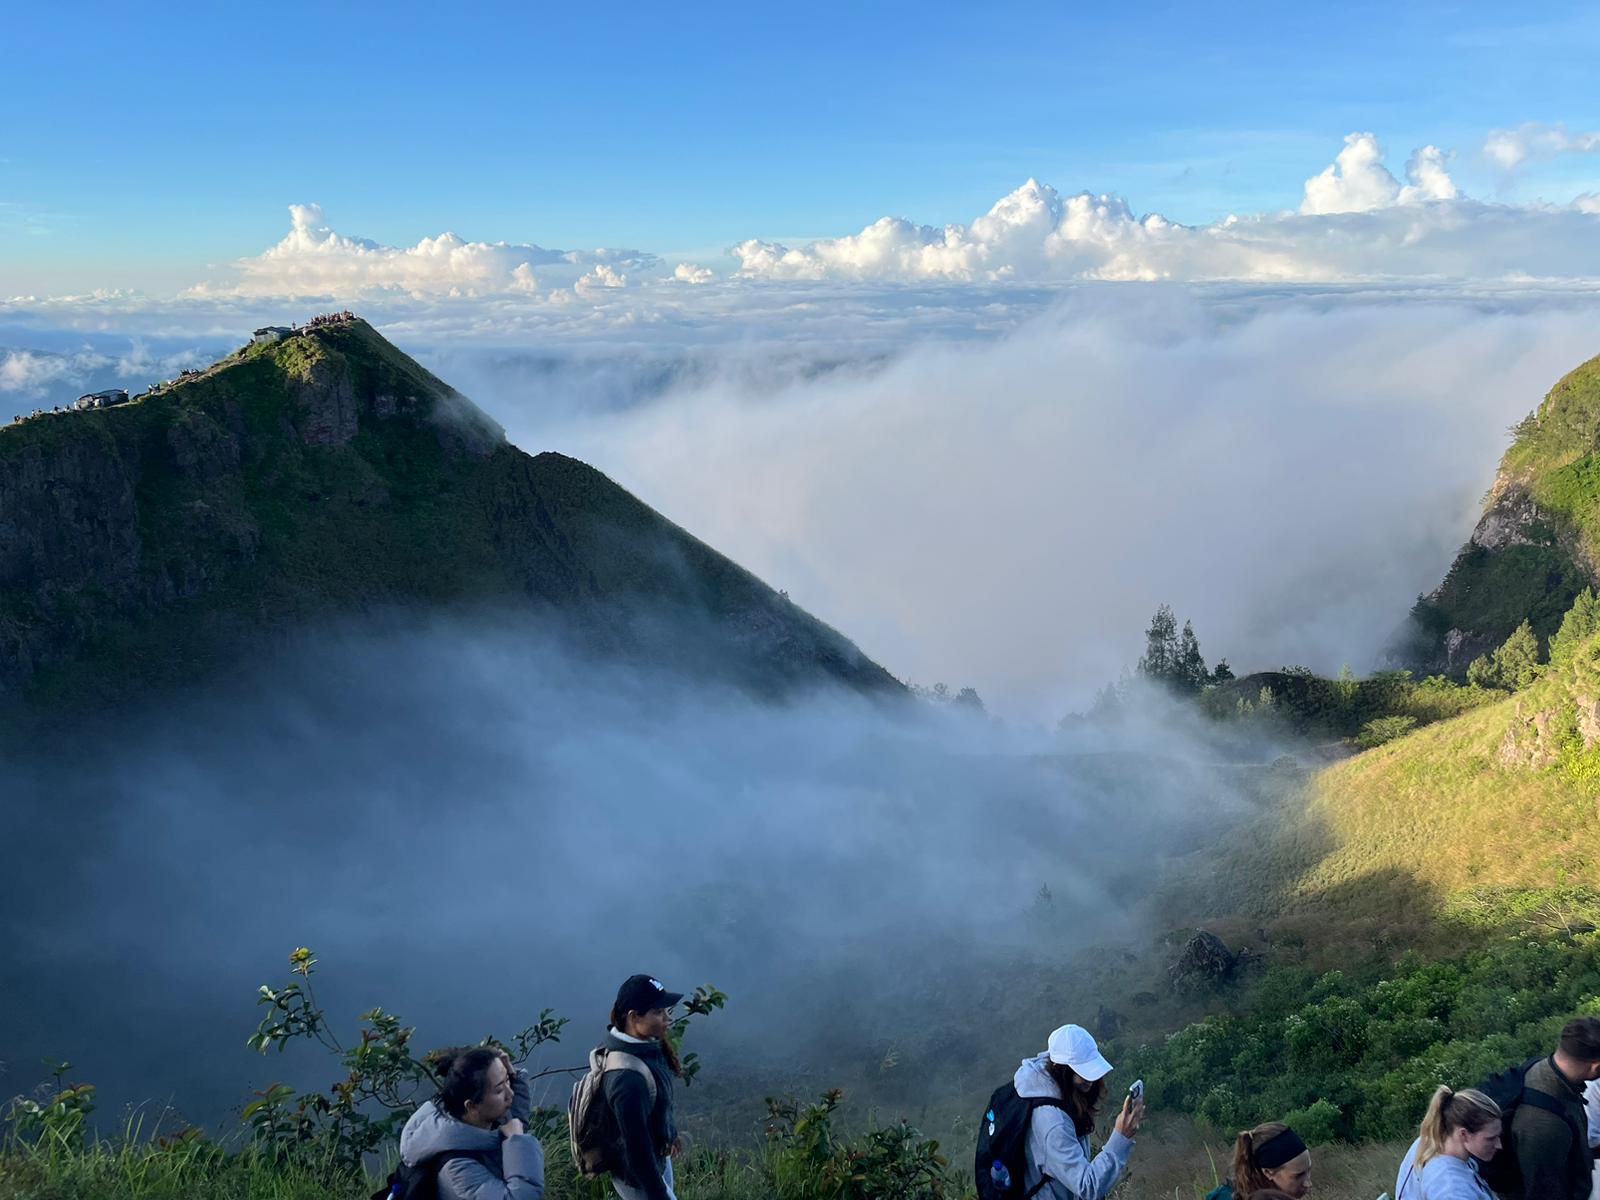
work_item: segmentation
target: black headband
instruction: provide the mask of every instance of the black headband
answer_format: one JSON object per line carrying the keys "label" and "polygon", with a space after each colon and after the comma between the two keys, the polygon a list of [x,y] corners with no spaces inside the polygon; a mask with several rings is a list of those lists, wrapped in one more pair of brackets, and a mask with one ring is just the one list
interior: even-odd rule
{"label": "black headband", "polygon": [[1252,1155],[1253,1165],[1264,1170],[1274,1170],[1283,1166],[1308,1150],[1306,1144],[1294,1130],[1286,1128],[1258,1147],[1254,1148]]}

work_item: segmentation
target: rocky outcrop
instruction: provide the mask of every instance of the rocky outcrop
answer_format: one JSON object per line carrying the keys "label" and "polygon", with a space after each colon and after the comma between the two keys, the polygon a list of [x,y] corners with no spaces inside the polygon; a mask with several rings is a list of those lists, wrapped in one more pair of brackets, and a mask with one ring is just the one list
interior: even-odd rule
{"label": "rocky outcrop", "polygon": [[1550,527],[1550,516],[1542,511],[1523,485],[1502,468],[1489,494],[1486,508],[1469,540],[1470,544],[1492,551],[1515,545],[1529,545],[1536,543],[1535,529]]}
{"label": "rocky outcrop", "polygon": [[[288,379],[288,396],[296,411],[296,424],[301,440],[308,446],[344,447],[355,437],[359,426],[360,407],[348,364],[324,356],[310,365],[303,375]],[[371,404],[373,416],[380,416],[375,395]]]}
{"label": "rocky outcrop", "polygon": [[1179,956],[1168,968],[1168,976],[1173,989],[1182,994],[1211,990],[1230,980],[1241,965],[1239,956],[1232,952],[1220,938],[1206,930],[1199,930],[1188,939]]}
{"label": "rocky outcrop", "polygon": [[1539,704],[1519,699],[1497,755],[1500,765],[1516,768],[1541,769],[1556,766],[1573,747],[1569,744],[1574,740],[1583,753],[1600,746],[1600,696],[1580,692],[1572,696],[1552,702],[1547,696]]}

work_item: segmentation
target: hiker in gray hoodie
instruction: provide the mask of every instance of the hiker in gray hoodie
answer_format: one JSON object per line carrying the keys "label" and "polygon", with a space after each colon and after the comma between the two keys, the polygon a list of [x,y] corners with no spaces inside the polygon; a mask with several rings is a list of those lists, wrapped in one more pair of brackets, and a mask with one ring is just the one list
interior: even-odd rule
{"label": "hiker in gray hoodie", "polygon": [[1402,1163],[1396,1182],[1395,1200],[1494,1200],[1494,1194],[1482,1177],[1480,1164],[1492,1160],[1501,1147],[1502,1112],[1491,1097],[1473,1088],[1456,1092],[1442,1085],[1435,1092],[1420,1126],[1419,1135]]}
{"label": "hiker in gray hoodie", "polygon": [[529,1086],[525,1074],[514,1069],[502,1050],[479,1047],[456,1052],[439,1062],[441,1081],[438,1096],[422,1105],[407,1122],[400,1137],[401,1158],[414,1167],[432,1159],[438,1160],[438,1194],[442,1200],[542,1200],[544,1189],[543,1150],[539,1140],[525,1132],[524,1122],[531,1110]]}
{"label": "hiker in gray hoodie", "polygon": [[1038,1200],[1104,1200],[1126,1168],[1133,1143],[1144,1116],[1144,1101],[1130,1096],[1124,1101],[1113,1131],[1098,1155],[1091,1155],[1090,1135],[1094,1128],[1096,1110],[1104,1089],[1104,1077],[1112,1068],[1087,1030],[1071,1023],[1055,1030],[1049,1037],[1046,1052],[1023,1061],[1013,1079],[1019,1098],[1044,1098],[1064,1102],[1064,1108],[1040,1104],[1031,1115],[1026,1144],[1025,1194],[1038,1196]]}

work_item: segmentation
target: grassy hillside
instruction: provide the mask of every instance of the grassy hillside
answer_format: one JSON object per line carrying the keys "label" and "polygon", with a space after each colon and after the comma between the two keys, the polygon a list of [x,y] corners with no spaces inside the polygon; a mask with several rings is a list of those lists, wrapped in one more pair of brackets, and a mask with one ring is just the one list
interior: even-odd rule
{"label": "grassy hillside", "polygon": [[1600,358],[1592,358],[1557,383],[1534,414],[1518,427],[1501,468],[1510,478],[1524,484],[1539,505],[1573,530],[1580,549],[1590,565],[1600,562]]}
{"label": "grassy hillside", "polygon": [[576,634],[603,651],[675,658],[678,665],[767,691],[828,681],[874,691],[899,691],[897,684],[844,638],[586,465],[552,452],[531,456],[508,444],[492,420],[357,319],[310,329],[274,344],[248,346],[207,369],[116,408],[42,416],[0,429],[0,700],[40,707],[121,697],[207,675],[278,630],[321,619],[390,609],[500,606],[557,613]]}
{"label": "grassy hillside", "polygon": [[1242,927],[1268,919],[1327,926],[1326,936],[1351,939],[1381,929],[1393,944],[1439,931],[1444,918],[1479,924],[1548,906],[1552,917],[1575,902],[1586,909],[1600,894],[1600,654],[1599,639],[1591,641],[1570,665],[1518,694],[1439,722],[1318,771],[1289,774],[1248,837],[1232,837],[1223,849],[1206,851],[1177,891],[1169,913],[1198,913]]}

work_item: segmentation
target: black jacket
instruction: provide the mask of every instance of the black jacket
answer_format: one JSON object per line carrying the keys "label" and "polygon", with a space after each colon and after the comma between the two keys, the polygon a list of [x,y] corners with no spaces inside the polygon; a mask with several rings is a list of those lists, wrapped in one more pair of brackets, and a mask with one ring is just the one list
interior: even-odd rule
{"label": "black jacket", "polygon": [[650,1200],[670,1200],[662,1175],[662,1165],[677,1138],[672,1075],[660,1044],[625,1041],[609,1029],[603,1044],[606,1049],[634,1055],[648,1067],[656,1083],[656,1095],[652,1106],[647,1083],[634,1069],[609,1070],[603,1080],[603,1095],[613,1114],[620,1135],[613,1154],[607,1156],[610,1172],[632,1187],[642,1190]]}

